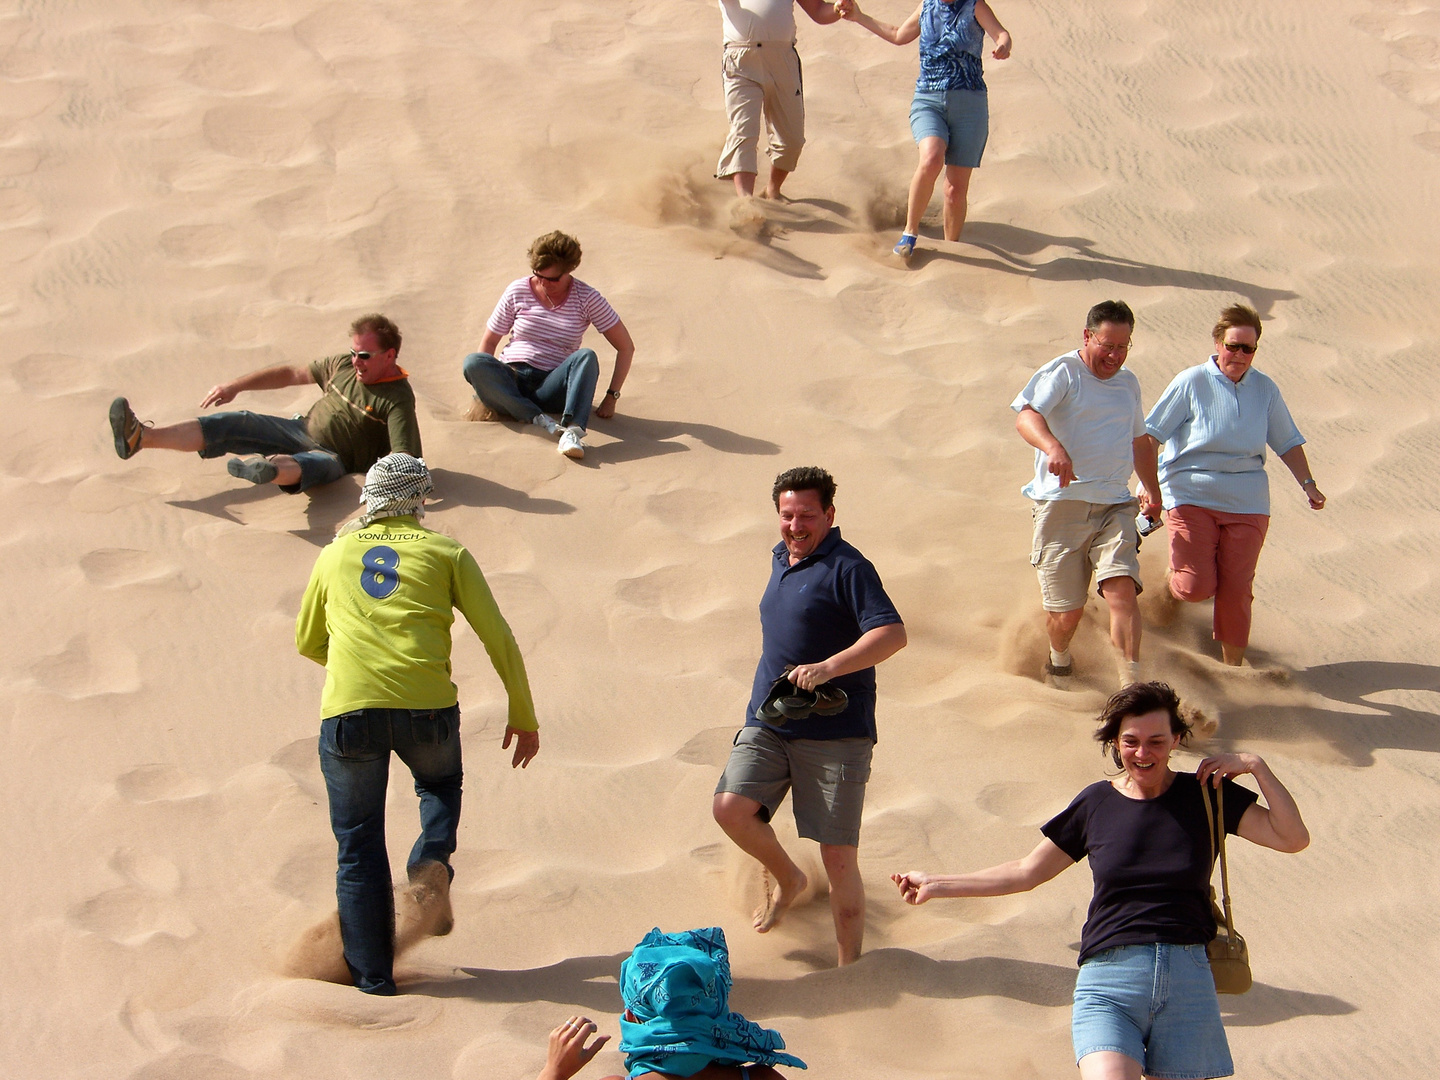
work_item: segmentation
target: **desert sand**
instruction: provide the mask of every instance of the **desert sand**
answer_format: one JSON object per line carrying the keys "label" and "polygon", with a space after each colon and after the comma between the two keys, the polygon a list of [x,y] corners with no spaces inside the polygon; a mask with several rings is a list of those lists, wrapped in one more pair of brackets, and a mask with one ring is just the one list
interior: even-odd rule
{"label": "desert sand", "polygon": [[[1440,5],[1423,0],[1184,4],[1170,0],[995,0],[1016,41],[1012,60],[987,63],[993,129],[960,244],[926,237],[908,269],[888,254],[915,156],[906,121],[916,58],[853,27],[801,25],[810,139],[783,205],[741,207],[711,174],[723,139],[718,14],[712,0],[354,0],[34,0],[0,13],[0,380],[10,427],[0,471],[9,640],[0,663],[5,857],[1,1071],[14,1078],[531,1078],[543,1060],[545,1032],[578,1011],[616,1033],[618,960],[650,927],[724,926],[731,942],[737,1010],[780,1031],[817,1078],[1072,1077],[1068,998],[1091,879],[1082,865],[1028,896],[904,908],[886,878],[893,870],[975,868],[1028,851],[1042,822],[1105,771],[1088,724],[1111,685],[1103,613],[1094,603],[1075,645],[1086,676],[1072,693],[1044,687],[1024,481],[1032,464],[1006,405],[1034,367],[1076,345],[1090,303],[1119,296],[1140,318],[1130,362],[1151,405],[1175,372],[1204,359],[1219,307],[1247,299],[1267,318],[1259,365],[1282,386],[1330,506],[1317,515],[1272,459],[1273,522],[1259,571],[1250,668],[1222,668],[1203,606],[1146,633],[1145,667],[1221,718],[1212,747],[1259,751],[1298,798],[1315,840],[1296,858],[1234,845],[1236,920],[1253,948],[1255,990],[1222,1002],[1241,1077],[1426,1077],[1440,1072],[1436,832],[1440,827],[1440,670],[1437,665],[1440,401]],[[286,949],[333,906],[334,851],[315,751],[322,670],[294,653],[293,616],[315,555],[357,503],[358,477],[299,498],[253,488],[186,454],[114,455],[105,406],[123,392],[149,420],[185,419],[213,383],[274,362],[300,363],[347,348],[349,320],[378,308],[399,322],[437,492],[429,520],[474,551],[525,653],[542,725],[542,754],[521,774],[500,750],[504,694],[472,634],[456,633],[467,777],[451,936],[424,941],[398,968],[403,994],[389,1000],[279,973]],[[838,525],[875,562],[909,627],[911,646],[882,667],[878,743],[860,854],[871,898],[865,959],[838,971],[823,897],[762,938],[748,928],[755,881],[709,817],[710,793],[743,710],[759,647],[757,605],[777,531],[768,486],[782,468],[813,462],[838,476]],[[533,237],[559,227],[581,238],[581,276],[615,304],[639,346],[617,418],[594,423],[584,463],[569,463],[536,429],[466,422],[460,364]],[[390,853],[398,869],[417,827],[409,779],[397,765],[390,792]],[[236,406],[281,414],[309,408],[314,388],[246,395]],[[1164,542],[1145,543],[1145,585],[1160,587]],[[908,0],[871,0],[877,16],[900,20]],[[584,1076],[619,1069],[613,1043]]]}

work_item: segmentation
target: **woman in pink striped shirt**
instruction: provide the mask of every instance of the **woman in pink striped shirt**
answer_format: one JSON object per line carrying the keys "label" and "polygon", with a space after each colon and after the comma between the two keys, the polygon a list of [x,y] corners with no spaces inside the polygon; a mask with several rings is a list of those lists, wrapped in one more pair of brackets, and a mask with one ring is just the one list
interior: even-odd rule
{"label": "woman in pink striped shirt", "polygon": [[[612,417],[633,358],[634,343],[619,316],[597,290],[572,276],[581,259],[581,247],[574,238],[557,231],[538,237],[529,250],[532,275],[509,284],[490,317],[478,352],[468,355],[462,368],[479,401],[481,418],[496,418],[496,414],[535,424],[559,438],[559,452],[576,461],[584,457],[583,443],[600,371],[595,350],[580,347],[586,329],[593,325],[617,351],[610,385],[594,414],[603,419]],[[508,332],[511,341],[497,356],[497,346]],[[550,414],[559,414],[558,424]]]}

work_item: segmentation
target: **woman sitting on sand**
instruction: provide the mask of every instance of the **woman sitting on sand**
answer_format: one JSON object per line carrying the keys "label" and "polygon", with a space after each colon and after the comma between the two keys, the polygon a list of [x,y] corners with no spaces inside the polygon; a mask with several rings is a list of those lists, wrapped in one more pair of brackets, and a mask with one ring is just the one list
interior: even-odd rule
{"label": "woman sitting on sand", "polygon": [[923,0],[909,18],[897,27],[879,22],[861,10],[857,0],[837,0],[836,11],[893,44],[904,45],[919,38],[920,71],[910,111],[911,130],[919,149],[919,164],[910,184],[906,226],[893,252],[908,260],[915,249],[919,225],[943,166],[945,173],[943,231],[946,241],[958,241],[966,218],[968,188],[973,170],[979,166],[988,137],[988,95],[983,76],[982,51],[986,32],[996,43],[991,56],[1002,61],[1010,55],[1012,40],[985,0]]}
{"label": "woman sitting on sand", "polygon": [[[581,247],[574,238],[557,231],[539,237],[528,250],[532,274],[508,285],[490,317],[478,351],[466,357],[462,372],[480,400],[471,418],[495,419],[497,414],[532,423],[559,437],[559,452],[572,459],[583,459],[585,436],[600,366],[595,351],[580,346],[587,327],[593,325],[617,351],[610,385],[594,414],[605,420],[613,415],[633,358],[634,344],[622,321],[598,291],[572,276],[581,261]],[[496,348],[507,332],[511,340],[497,359]],[[558,424],[548,413],[559,414]]]}
{"label": "woman sitting on sand", "polygon": [[[1216,350],[1205,363],[1182,371],[1165,390],[1145,421],[1152,455],[1163,444],[1157,467],[1170,539],[1168,590],[1172,600],[1196,602],[1214,598],[1213,631],[1226,665],[1241,666],[1249,640],[1255,570],[1269,524],[1269,491],[1265,463],[1267,445],[1280,457],[1302,488],[1313,510],[1323,509],[1326,501],[1311,473],[1300,434],[1274,381],[1251,367],[1262,329],[1258,312],[1240,303],[1224,309],[1212,332]],[[1153,519],[1162,508],[1147,504],[1144,512]]]}
{"label": "woman sitting on sand", "polygon": [[[1212,843],[1205,805],[1206,785],[1223,786],[1224,830],[1276,851],[1299,852],[1310,840],[1294,800],[1260,757],[1252,754],[1224,754],[1204,758],[1194,774],[1172,772],[1168,758],[1191,733],[1174,692],[1165,683],[1134,683],[1109,698],[1094,736],[1122,770],[1118,777],[1089,786],[1041,829],[1045,839],[1023,859],[958,876],[913,872],[892,876],[906,902],[918,905],[936,897],[997,896],[1029,891],[1089,855],[1095,888],[1082,936],[1072,1015],[1074,1049],[1082,1080],[1124,1080],[1223,1077],[1234,1072],[1205,948],[1216,933],[1211,901]],[[1227,779],[1245,772],[1253,775],[1268,806],[1260,806],[1254,793]]]}

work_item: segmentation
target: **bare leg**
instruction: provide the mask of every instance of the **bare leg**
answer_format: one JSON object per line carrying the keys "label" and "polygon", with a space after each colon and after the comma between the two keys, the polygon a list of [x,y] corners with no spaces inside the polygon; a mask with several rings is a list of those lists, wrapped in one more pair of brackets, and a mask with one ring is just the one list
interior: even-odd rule
{"label": "bare leg", "polygon": [[1110,626],[1112,643],[1126,661],[1133,663],[1138,661],[1141,636],[1141,621],[1138,608],[1136,584],[1128,575],[1106,579],[1099,588],[1110,609]]}
{"label": "bare leg", "polygon": [[958,241],[966,221],[968,202],[968,189],[973,168],[946,165],[943,210],[943,226],[945,240],[952,242]]}
{"label": "bare leg", "polygon": [[1112,1051],[1096,1051],[1084,1056],[1078,1064],[1081,1080],[1142,1080],[1142,1064],[1126,1055]]}
{"label": "bare leg", "polygon": [[737,172],[732,176],[737,196],[742,197],[750,197],[754,195],[754,190],[757,174],[752,172]]}
{"label": "bare leg", "polygon": [[766,199],[776,200],[780,198],[780,188],[790,173],[780,169],[772,164],[768,185],[764,194]]}
{"label": "bare leg", "polygon": [[855,846],[822,845],[821,854],[830,884],[830,902],[837,940],[839,966],[845,966],[859,959],[863,940],[865,915],[865,895],[863,883],[858,867],[858,850]]}
{"label": "bare leg", "polygon": [[716,821],[739,848],[762,864],[776,883],[776,890],[756,913],[755,928],[763,934],[779,923],[785,911],[798,897],[808,883],[806,876],[780,845],[772,827],[758,816],[762,804],[748,798],[731,792],[720,792],[714,797],[713,812]]}
{"label": "bare leg", "polygon": [[1220,641],[1223,662],[1227,665],[1238,667],[1242,666],[1246,651],[1246,646],[1239,646]]}
{"label": "bare leg", "polygon": [[140,445],[140,449],[163,449],[193,452],[198,452],[204,448],[204,441],[199,422],[194,419],[163,427],[146,428],[142,430]]}
{"label": "bare leg", "polygon": [[1046,612],[1046,629],[1051,647],[1056,653],[1064,653],[1068,648],[1083,617],[1083,607],[1072,611],[1062,612]]}
{"label": "bare leg", "polygon": [[278,485],[293,485],[301,482],[301,468],[294,458],[288,455],[274,455],[267,458],[277,470],[277,474],[273,482]]}
{"label": "bare leg", "polygon": [[919,163],[910,185],[905,234],[917,235],[918,227],[932,195],[935,183],[944,167],[945,141],[937,136],[929,136],[921,140],[919,147]]}

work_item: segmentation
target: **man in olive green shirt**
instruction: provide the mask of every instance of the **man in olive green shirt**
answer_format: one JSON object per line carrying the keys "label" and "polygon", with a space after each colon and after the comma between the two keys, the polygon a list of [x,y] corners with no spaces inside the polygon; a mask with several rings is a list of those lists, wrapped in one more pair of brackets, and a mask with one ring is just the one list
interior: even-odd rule
{"label": "man in olive green shirt", "polygon": [[408,876],[440,892],[446,912],[437,933],[449,932],[448,893],[460,811],[462,773],[457,689],[451,679],[451,627],[458,608],[481,640],[508,693],[508,719],[501,749],[516,743],[511,766],[525,767],[539,750],[538,727],[521,653],[472,555],[458,542],[422,526],[423,500],[433,487],[424,462],[402,452],[382,457],[368,472],[362,498],[368,511],[321,552],[304,595],[295,631],[298,652],[326,667],[319,751],[339,857],[337,897],[344,956],[353,984],[369,994],[394,994],[395,915],[384,823],[385,795],[392,749],[411,770],[420,800],[421,832],[407,860]]}
{"label": "man in olive green shirt", "polygon": [[254,456],[232,458],[227,465],[229,473],[257,484],[273,483],[292,493],[334,481],[347,473],[362,472],[392,450],[419,457],[422,452],[413,392],[406,372],[396,364],[402,340],[398,326],[379,313],[362,316],[351,325],[352,351],[305,365],[282,365],[258,371],[213,387],[201,402],[202,409],[227,403],[241,392],[317,384],[324,392],[306,416],[286,418],[243,411],[220,412],[160,428],[139,421],[125,397],[113,400],[109,416],[117,455],[126,460],[143,449],[197,451],[203,459],[232,454]]}

